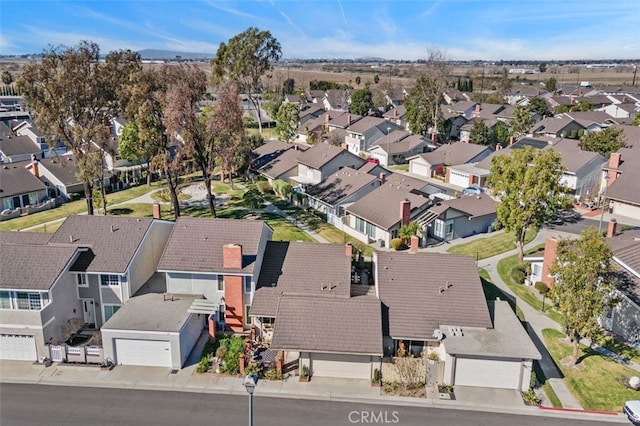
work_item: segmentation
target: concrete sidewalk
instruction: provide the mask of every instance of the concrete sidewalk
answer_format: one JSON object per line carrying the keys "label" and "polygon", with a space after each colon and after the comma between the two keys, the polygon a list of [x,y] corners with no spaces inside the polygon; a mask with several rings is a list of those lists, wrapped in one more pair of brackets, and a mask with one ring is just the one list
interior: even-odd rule
{"label": "concrete sidewalk", "polygon": [[[307,400],[318,400],[359,403],[440,408],[562,418],[601,422],[626,422],[622,414],[605,414],[556,410],[543,410],[537,407],[524,406],[517,391],[485,389],[481,388],[461,388],[456,394],[457,400],[447,400],[391,396],[383,395],[380,387],[372,387],[367,380],[334,379],[330,378],[313,378],[309,383],[300,383],[296,377],[290,377],[282,381],[259,380],[255,393],[256,397],[274,397]],[[103,371],[97,366],[85,366],[55,363],[49,366],[20,361],[2,361],[0,365],[0,382],[65,386],[116,388],[145,390],[190,392],[233,395],[247,395],[241,378],[211,374],[199,374],[195,372],[196,364],[192,364],[173,374],[170,369],[158,367],[116,366],[113,370]]]}

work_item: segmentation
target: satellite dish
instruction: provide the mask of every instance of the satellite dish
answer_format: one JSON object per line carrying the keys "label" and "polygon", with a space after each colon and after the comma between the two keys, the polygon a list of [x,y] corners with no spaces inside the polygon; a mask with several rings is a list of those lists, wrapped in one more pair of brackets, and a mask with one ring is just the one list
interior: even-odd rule
{"label": "satellite dish", "polygon": [[433,335],[433,337],[439,341],[441,341],[444,337],[444,336],[443,332],[439,329],[435,329]]}

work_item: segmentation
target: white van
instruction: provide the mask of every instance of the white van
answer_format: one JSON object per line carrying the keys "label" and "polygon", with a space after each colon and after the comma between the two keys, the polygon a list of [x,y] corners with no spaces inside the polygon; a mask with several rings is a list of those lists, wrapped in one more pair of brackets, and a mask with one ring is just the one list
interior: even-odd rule
{"label": "white van", "polygon": [[623,410],[628,419],[635,425],[640,425],[640,400],[632,400],[626,402],[624,406]]}

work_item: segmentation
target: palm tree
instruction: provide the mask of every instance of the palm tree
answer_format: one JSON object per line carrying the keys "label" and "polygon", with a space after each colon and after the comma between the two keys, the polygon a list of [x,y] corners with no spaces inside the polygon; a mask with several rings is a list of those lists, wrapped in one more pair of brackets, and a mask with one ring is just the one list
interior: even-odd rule
{"label": "palm tree", "polygon": [[416,222],[411,222],[407,224],[402,226],[401,226],[398,232],[399,237],[402,239],[405,244],[410,240],[412,236],[417,235],[420,228],[420,225]]}

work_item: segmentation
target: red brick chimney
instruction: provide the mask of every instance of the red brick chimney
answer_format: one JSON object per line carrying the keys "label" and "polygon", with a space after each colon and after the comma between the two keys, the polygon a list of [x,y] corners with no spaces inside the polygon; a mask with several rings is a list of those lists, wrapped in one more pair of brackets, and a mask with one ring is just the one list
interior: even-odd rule
{"label": "red brick chimney", "polygon": [[476,118],[480,116],[481,109],[481,105],[480,104],[476,104],[475,106],[475,110],[474,111],[473,116],[476,117]]}
{"label": "red brick chimney", "polygon": [[161,211],[160,204],[158,203],[154,203],[153,206],[153,218],[156,219],[161,219]]}
{"label": "red brick chimney", "polygon": [[[618,169],[620,165],[621,161],[621,154],[616,152],[610,154],[609,162],[608,167],[611,169]],[[608,186],[614,183],[617,177],[618,173],[614,170],[608,170],[609,178],[607,185]]]}
{"label": "red brick chimney", "polygon": [[515,136],[511,136],[509,141],[509,145],[513,145],[515,142],[515,138],[516,140]]}
{"label": "red brick chimney", "polygon": [[382,172],[380,173],[380,177],[381,185],[382,185],[386,183],[386,173]]}
{"label": "red brick chimney", "polygon": [[411,237],[410,242],[410,253],[417,253],[419,248],[419,237],[414,235],[414,236]]}
{"label": "red brick chimney", "polygon": [[410,222],[411,206],[411,204],[409,200],[406,199],[400,202],[400,212],[401,226],[406,225]]}
{"label": "red brick chimney", "polygon": [[431,138],[433,143],[436,144],[438,139],[438,135],[435,131],[433,134],[432,132],[432,138]]}
{"label": "red brick chimney", "polygon": [[353,246],[350,244],[346,244],[345,249],[345,253],[347,257],[351,258],[353,254]]}
{"label": "red brick chimney", "polygon": [[553,287],[554,279],[550,274],[550,270],[554,265],[556,260],[557,254],[558,240],[552,237],[546,239],[545,244],[543,262],[542,272],[542,276],[541,280],[547,287],[551,289]]}
{"label": "red brick chimney", "polygon": [[344,142],[340,144],[340,146],[343,150],[347,150],[348,148],[348,146],[346,142]]}
{"label": "red brick chimney", "polygon": [[607,237],[610,238],[616,235],[617,227],[617,221],[614,217],[608,224]]}
{"label": "red brick chimney", "polygon": [[223,269],[242,269],[242,246],[237,244],[228,244],[223,247]]}
{"label": "red brick chimney", "polygon": [[325,118],[326,123],[329,123],[330,119],[330,115],[328,112],[325,117],[326,119]]}
{"label": "red brick chimney", "polygon": [[31,157],[31,163],[32,167],[31,171],[33,175],[37,178],[39,178],[39,163],[37,159],[35,154],[32,154]]}

